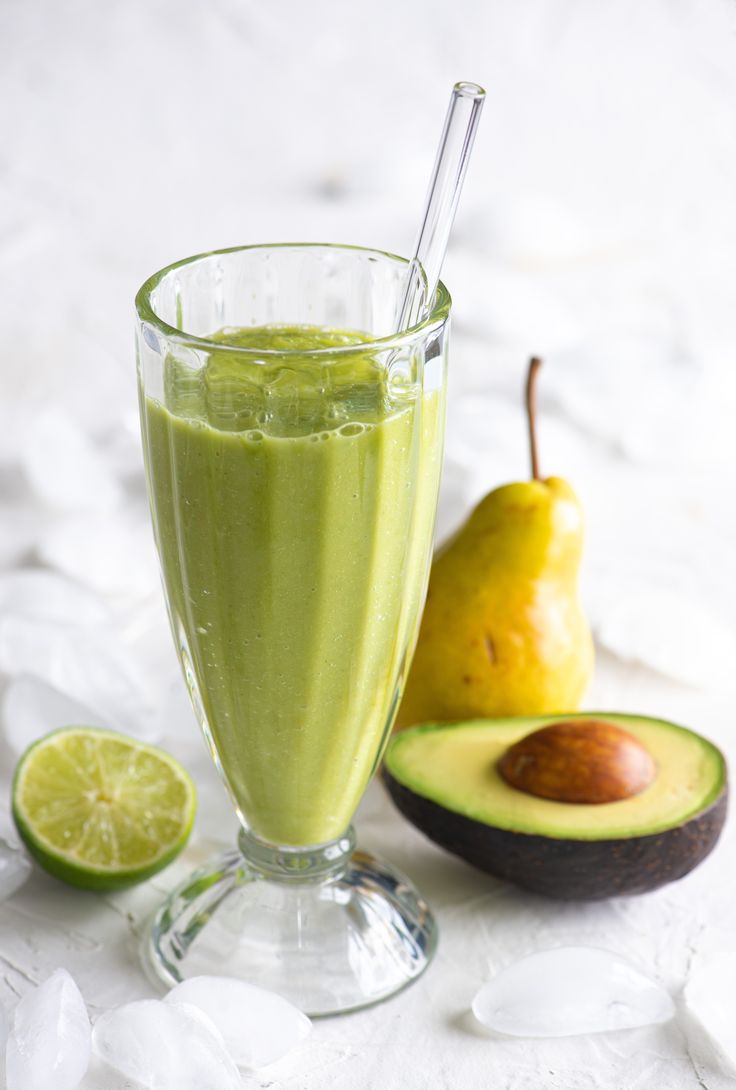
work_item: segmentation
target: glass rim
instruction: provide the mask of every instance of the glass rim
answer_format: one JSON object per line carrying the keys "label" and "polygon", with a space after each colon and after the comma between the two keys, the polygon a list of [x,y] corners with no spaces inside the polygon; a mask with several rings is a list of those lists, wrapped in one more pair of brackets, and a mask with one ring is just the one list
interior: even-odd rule
{"label": "glass rim", "polygon": [[359,352],[397,349],[423,338],[446,323],[449,316],[452,299],[443,281],[439,281],[432,309],[424,319],[404,331],[357,343],[305,350],[244,347],[229,345],[187,332],[165,322],[154,310],[151,301],[152,293],[168,274],[180,268],[214,257],[247,251],[266,250],[311,249],[357,252],[390,259],[408,267],[410,263],[408,259],[387,251],[350,244],[307,242],[249,244],[207,251],[173,262],[154,273],[142,284],[135,296],[135,307],[139,320],[152,326],[168,340],[208,350],[226,351],[253,358],[300,356],[332,356]]}

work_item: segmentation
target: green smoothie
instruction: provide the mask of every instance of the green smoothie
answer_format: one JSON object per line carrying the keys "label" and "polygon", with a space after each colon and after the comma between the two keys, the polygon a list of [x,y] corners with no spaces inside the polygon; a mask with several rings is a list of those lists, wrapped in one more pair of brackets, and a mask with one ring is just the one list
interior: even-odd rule
{"label": "green smoothie", "polygon": [[[221,331],[204,367],[168,356],[161,399],[142,398],[143,431],[154,525],[175,635],[202,706],[208,740],[242,818],[257,836],[282,845],[315,845],[343,834],[387,741],[414,640],[426,582],[439,477],[444,409],[441,390],[422,393],[420,382],[390,377],[385,363],[359,347],[341,354],[319,355],[320,349],[361,344],[360,334],[320,328],[273,326]],[[232,347],[261,349],[251,363]],[[274,349],[291,351],[289,356],[268,356]]]}

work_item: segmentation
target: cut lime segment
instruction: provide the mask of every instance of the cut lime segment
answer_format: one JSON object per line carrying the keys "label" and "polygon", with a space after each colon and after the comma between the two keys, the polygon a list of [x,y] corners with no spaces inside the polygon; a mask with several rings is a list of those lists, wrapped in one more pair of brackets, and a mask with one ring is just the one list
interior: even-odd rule
{"label": "cut lime segment", "polygon": [[118,733],[90,727],[72,727],[53,732],[33,744],[19,760],[13,783],[12,808],[16,826],[31,854],[46,871],[76,887],[100,891],[120,889],[138,883],[161,870],[179,854],[188,840],[196,809],[196,789],[185,769],[169,754]]}

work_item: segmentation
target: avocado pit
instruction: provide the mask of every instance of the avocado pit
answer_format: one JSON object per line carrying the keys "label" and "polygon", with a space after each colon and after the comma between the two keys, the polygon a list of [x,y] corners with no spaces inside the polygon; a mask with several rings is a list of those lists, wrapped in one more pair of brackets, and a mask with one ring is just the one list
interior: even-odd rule
{"label": "avocado pit", "polygon": [[590,718],[558,721],[530,733],[508,748],[497,762],[498,773],[509,786],[534,796],[564,803],[591,804],[606,804],[631,798],[645,790],[655,779],[657,771],[656,764],[646,747],[628,731],[603,719]]}

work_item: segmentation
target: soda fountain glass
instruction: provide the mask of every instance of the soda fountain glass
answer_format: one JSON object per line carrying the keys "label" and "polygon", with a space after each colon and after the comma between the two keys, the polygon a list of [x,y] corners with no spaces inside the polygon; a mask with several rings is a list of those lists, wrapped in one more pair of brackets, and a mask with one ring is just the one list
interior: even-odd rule
{"label": "soda fountain glass", "polygon": [[416,978],[432,959],[437,929],[428,906],[409,880],[388,863],[356,849],[351,819],[387,743],[410,663],[427,585],[442,453],[450,298],[442,283],[421,322],[397,334],[394,322],[406,281],[407,261],[384,252],[345,246],[287,244],[228,249],[183,260],[153,275],[137,294],[137,354],[142,432],[151,512],[173,637],[197,718],[241,824],[237,846],[190,876],[157,911],[145,945],[148,964],[165,986],[202,973],[235,976],[277,991],[314,1016],[353,1010],[386,998]]}

